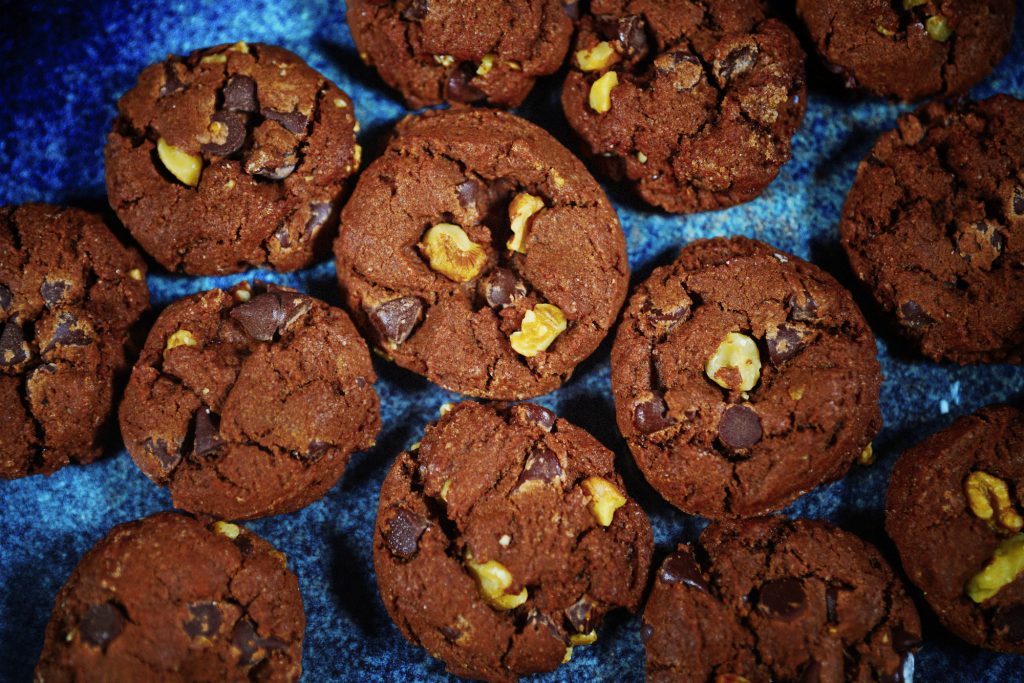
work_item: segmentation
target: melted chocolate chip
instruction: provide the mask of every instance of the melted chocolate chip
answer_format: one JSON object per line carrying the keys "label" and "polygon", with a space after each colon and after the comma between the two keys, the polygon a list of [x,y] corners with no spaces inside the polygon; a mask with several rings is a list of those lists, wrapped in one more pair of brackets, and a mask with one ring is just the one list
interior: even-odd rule
{"label": "melted chocolate chip", "polygon": [[279,245],[283,248],[287,248],[290,246],[291,240],[289,231],[286,225],[280,224],[273,236],[278,240]]}
{"label": "melted chocolate chip", "polygon": [[406,8],[401,13],[402,17],[411,21],[421,21],[426,18],[429,12],[429,0],[411,0]]}
{"label": "melted chocolate chip", "polygon": [[331,213],[331,205],[327,203],[311,203],[309,208],[310,210],[310,217],[305,224],[303,234],[304,239],[309,239],[313,237],[317,231],[319,231],[327,221]]}
{"label": "melted chocolate chip", "polygon": [[735,405],[727,408],[723,415],[718,428],[718,436],[723,445],[733,451],[749,449],[761,440],[763,433],[760,419],[757,413],[747,405]]}
{"label": "melted chocolate chip", "polygon": [[279,298],[269,293],[265,293],[252,298],[250,301],[236,306],[230,311],[230,315],[234,320],[238,321],[249,336],[258,341],[270,341],[284,321],[285,313]]}
{"label": "melted chocolate chip", "polygon": [[800,683],[819,683],[821,676],[821,665],[816,659],[811,659],[804,668],[800,678]]}
{"label": "melted chocolate chip", "polygon": [[226,110],[251,113],[258,111],[258,106],[256,94],[256,83],[250,76],[235,74],[230,77],[223,89],[223,105]]}
{"label": "melted chocolate chip", "polygon": [[160,98],[186,89],[185,84],[180,80],[174,67],[177,61],[165,61],[163,64],[164,82],[161,87],[159,92]]}
{"label": "melted chocolate chip", "polygon": [[51,309],[56,306],[62,303],[67,292],[71,286],[70,282],[63,280],[48,280],[43,281],[40,287],[40,294],[46,306]]}
{"label": "melted chocolate chip", "polygon": [[370,322],[381,337],[392,344],[401,344],[410,336],[418,322],[423,311],[422,301],[418,297],[409,296],[385,302],[369,312]]}
{"label": "melted chocolate chip", "polygon": [[901,319],[904,324],[912,328],[927,325],[935,322],[933,318],[929,316],[917,302],[911,300],[904,303],[900,306],[899,313]]}
{"label": "melted chocolate chip", "polygon": [[663,399],[657,395],[634,406],[633,421],[634,426],[640,433],[648,435],[670,427],[674,424],[667,414],[667,407]]}
{"label": "melted chocolate chip", "polygon": [[265,119],[277,122],[287,130],[296,135],[300,135],[306,132],[308,124],[308,119],[306,115],[298,111],[286,112],[281,112],[271,109],[262,109],[261,113]]}
{"label": "melted chocolate chip", "polygon": [[538,481],[544,483],[549,483],[562,478],[564,474],[556,454],[551,449],[539,444],[528,457],[524,468],[517,481],[517,488],[531,481]]}
{"label": "melted chocolate chip", "polygon": [[282,310],[282,320],[278,327],[278,332],[282,333],[310,310],[311,302],[308,297],[299,293],[281,288],[274,285],[268,285],[267,293],[277,297]]}
{"label": "melted chocolate chip", "polygon": [[188,617],[182,625],[189,638],[209,637],[219,631],[223,618],[216,602],[198,602],[187,605]]}
{"label": "melted chocolate chip", "polygon": [[246,125],[242,114],[226,111],[219,111],[211,115],[211,128],[223,128],[226,132],[222,143],[211,142],[202,145],[202,150],[207,153],[223,156],[229,156],[239,151],[244,145],[247,135]]}
{"label": "melted chocolate chip", "polygon": [[741,45],[730,51],[723,59],[716,61],[715,70],[720,82],[724,84],[747,73],[753,68],[757,61],[758,50],[756,45]]}
{"label": "melted chocolate chip", "polygon": [[0,335],[0,366],[16,366],[28,360],[30,354],[30,350],[24,339],[23,329],[18,323],[11,321],[4,326],[3,331]]}
{"label": "melted chocolate chip", "polygon": [[772,618],[787,620],[793,619],[800,615],[806,608],[806,596],[801,580],[793,578],[784,578],[766,582],[760,589],[758,604],[759,608]]}
{"label": "melted chocolate chip", "polygon": [[74,315],[65,312],[60,314],[52,335],[44,349],[44,353],[58,346],[87,346],[91,341],[91,337],[86,329],[81,328],[78,320]]}
{"label": "melted chocolate chip", "polygon": [[286,644],[276,639],[266,639],[259,637],[253,624],[247,620],[242,620],[236,623],[232,633],[232,646],[239,650],[239,665],[247,665],[260,661],[265,657],[267,649],[283,649]]}
{"label": "melted chocolate chip", "polygon": [[321,459],[331,447],[330,443],[314,439],[308,444],[305,459],[311,462],[315,462]]}
{"label": "melted chocolate chip", "polygon": [[600,620],[601,616],[598,612],[593,601],[584,595],[572,605],[565,610],[565,616],[569,623],[576,632],[583,634],[588,633],[594,629]]}
{"label": "melted chocolate chip", "polygon": [[643,314],[647,321],[654,326],[661,328],[666,332],[676,323],[686,318],[690,312],[690,304],[687,302],[681,302],[673,306],[669,306],[662,308],[653,308]]}
{"label": "melted chocolate chip", "polygon": [[786,302],[789,309],[789,316],[791,320],[802,322],[814,322],[817,318],[817,305],[815,300],[808,292],[804,292],[802,297],[795,294],[788,296]]}
{"label": "melted chocolate chip", "polygon": [[6,286],[0,283],[0,310],[6,311],[11,305],[13,301],[13,296],[11,290]]}
{"label": "melted chocolate chip", "polygon": [[448,99],[463,103],[471,103],[480,101],[486,98],[486,93],[471,83],[476,74],[476,69],[473,64],[467,62],[459,65],[448,78],[446,89]]}
{"label": "melted chocolate chip", "polygon": [[799,330],[793,327],[784,324],[766,332],[765,340],[770,360],[774,365],[778,365],[795,357],[801,348],[803,336]]}
{"label": "melted chocolate chip", "polygon": [[530,403],[523,403],[515,406],[511,413],[521,422],[538,426],[545,431],[551,433],[557,419],[554,413],[541,406]]}
{"label": "melted chocolate chip", "polygon": [[637,15],[629,15],[618,19],[616,29],[616,37],[628,57],[642,58],[648,51],[648,41],[645,23],[642,17]]}
{"label": "melted chocolate chip", "polygon": [[79,628],[83,641],[93,646],[105,649],[108,644],[119,636],[123,630],[125,620],[122,611],[116,605],[106,602],[90,606],[79,623]]}
{"label": "melted chocolate chip", "polygon": [[660,572],[660,579],[667,584],[683,584],[707,592],[708,586],[704,579],[700,567],[691,554],[683,552],[672,553],[663,563]]}
{"label": "melted chocolate chip", "polygon": [[527,293],[526,285],[511,271],[505,268],[498,267],[492,270],[480,283],[483,290],[485,299],[490,306],[496,308],[504,308],[525,297]]}
{"label": "melted chocolate chip", "polygon": [[838,624],[837,603],[839,591],[837,587],[829,585],[826,589],[825,596],[827,621],[831,624]]}
{"label": "melted chocolate chip", "polygon": [[390,552],[400,559],[407,560],[414,556],[418,550],[418,541],[428,526],[428,522],[421,516],[404,508],[399,507],[390,521],[384,534],[384,540]]}
{"label": "melted chocolate chip", "polygon": [[203,455],[216,450],[225,444],[225,440],[220,436],[219,429],[215,423],[213,414],[207,407],[202,407],[194,414],[194,451],[196,455]]}
{"label": "melted chocolate chip", "polygon": [[156,459],[161,468],[166,472],[168,472],[178,465],[182,457],[177,449],[171,449],[166,441],[162,439],[150,437],[143,441],[142,446],[143,450],[150,456]]}
{"label": "melted chocolate chip", "polygon": [[992,627],[998,636],[1007,641],[1017,643],[1024,642],[1024,604],[1018,604],[1005,607],[1000,607],[996,612],[992,620]]}
{"label": "melted chocolate chip", "polygon": [[477,208],[477,202],[484,188],[479,182],[473,179],[468,179],[457,185],[456,190],[460,205],[464,209]]}

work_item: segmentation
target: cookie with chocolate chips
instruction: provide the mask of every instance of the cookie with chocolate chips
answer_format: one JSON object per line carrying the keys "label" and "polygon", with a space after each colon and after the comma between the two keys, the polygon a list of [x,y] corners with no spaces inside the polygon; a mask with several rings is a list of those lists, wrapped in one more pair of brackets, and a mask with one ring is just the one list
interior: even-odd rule
{"label": "cookie with chocolate chips", "polygon": [[287,569],[284,555],[244,528],[224,522],[209,523],[183,515],[166,512],[117,526],[84,556],[58,594],[35,673],[36,681],[94,680],[117,681],[298,681],[301,674],[301,658],[305,619],[297,577]]}
{"label": "cookie with chocolate chips", "polygon": [[228,291],[214,290],[183,299],[168,306],[155,323],[130,380],[120,412],[121,431],[132,459],[151,480],[169,489],[175,507],[228,519],[243,519],[294,511],[318,499],[339,480],[352,453],[372,446],[380,425],[379,402],[371,384],[376,380],[367,348],[344,312],[294,290],[268,285],[243,283]]}
{"label": "cookie with chocolate chips", "polygon": [[796,0],[796,9],[825,65],[846,87],[906,101],[963,93],[988,75],[1010,49],[1014,22],[1014,0],[898,0]]}
{"label": "cookie with chocolate chips", "polygon": [[1024,290],[1024,102],[1002,94],[974,104],[933,103],[899,118],[896,129],[883,134],[857,170],[857,177],[844,206],[840,230],[844,247],[854,271],[896,325],[902,336],[928,358],[959,363],[998,362],[1021,363],[1024,358],[1024,310],[1019,293]]}
{"label": "cookie with chocolate chips", "polygon": [[41,204],[28,204],[18,207],[0,207],[0,427],[0,478],[11,479],[39,473],[51,473],[71,462],[86,463],[96,460],[111,432],[115,388],[131,366],[126,354],[130,330],[149,304],[144,262],[136,250],[124,247],[98,216],[81,210]]}
{"label": "cookie with chocolate chips", "polygon": [[878,681],[912,683],[914,671],[914,652],[921,642],[920,622],[912,601],[880,553],[857,536],[822,522],[776,517],[712,524],[701,535],[699,544],[680,545],[659,568],[643,618],[642,634],[647,654],[647,680],[656,683],[675,681],[691,683],[768,683],[776,680],[815,683],[822,681]]}
{"label": "cookie with chocolate chips", "polygon": [[492,0],[488,2],[457,0],[350,0],[347,4],[347,22],[362,61],[376,69],[387,85],[399,91],[410,108],[416,109],[445,102],[510,107],[518,106],[529,93],[538,77],[554,73],[562,64],[572,32],[571,15],[576,5],[566,8],[561,0]]}
{"label": "cookie with chocolate chips", "polygon": [[406,639],[444,661],[454,675],[490,681],[510,681],[532,673],[552,671],[571,657],[573,648],[595,642],[604,614],[616,608],[636,609],[644,591],[652,550],[652,532],[642,508],[629,498],[613,465],[614,454],[581,429],[530,403],[504,407],[467,402],[455,406],[429,427],[419,445],[398,456],[381,489],[373,552],[378,585],[388,612]]}
{"label": "cookie with chocolate chips", "polygon": [[135,86],[120,99],[117,117],[106,146],[106,182],[111,206],[145,251],[169,270],[197,274],[229,273],[260,265],[283,271],[304,267],[325,254],[336,225],[338,205],[347,179],[357,171],[361,153],[354,134],[358,128],[350,97],[295,55],[279,47],[239,43],[201,50],[146,67]]}
{"label": "cookie with chocolate chips", "polygon": [[722,208],[751,200],[761,194],[790,156],[791,139],[802,119],[806,104],[804,54],[796,37],[784,23],[768,17],[760,0],[686,0],[653,2],[649,0],[594,0],[581,23],[562,94],[562,103],[567,119],[599,166],[613,178],[628,181],[645,202],[672,212],[689,213]]}
{"label": "cookie with chocolate chips", "polygon": [[671,503],[685,512],[716,518],[750,516],[780,508],[817,485],[843,476],[881,427],[879,399],[881,377],[873,335],[849,294],[828,274],[806,261],[746,238],[695,241],[683,249],[674,263],[657,269],[632,295],[612,349],[612,381],[618,425],[647,480]]}
{"label": "cookie with chocolate chips", "polygon": [[361,330],[394,362],[456,392],[492,399],[518,399],[544,394],[560,386],[605,337],[622,305],[629,281],[624,234],[604,193],[580,162],[541,128],[501,111],[464,109],[434,112],[402,120],[386,151],[364,171],[343,213],[335,251],[338,276],[348,307]]}
{"label": "cookie with chocolate chips", "polygon": [[897,546],[907,577],[917,586],[944,626],[971,644],[1003,652],[1024,653],[1024,468],[1024,412],[1011,406],[989,406],[961,419],[904,453],[894,466],[886,503],[886,530]]}

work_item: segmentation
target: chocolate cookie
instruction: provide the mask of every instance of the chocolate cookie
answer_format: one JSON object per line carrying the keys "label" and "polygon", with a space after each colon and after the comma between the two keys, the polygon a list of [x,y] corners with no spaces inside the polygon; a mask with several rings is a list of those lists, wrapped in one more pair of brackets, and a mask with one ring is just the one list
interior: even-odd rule
{"label": "chocolate cookie", "polygon": [[443,661],[455,675],[491,681],[510,681],[530,673],[550,671],[571,657],[573,647],[593,643],[605,614],[614,608],[636,609],[646,584],[652,549],[652,532],[643,510],[628,497],[613,464],[614,456],[589,434],[537,405],[523,404],[505,408],[468,402],[455,406],[427,429],[421,443],[398,457],[382,486],[373,553],[377,579],[386,609],[404,636]]}
{"label": "chocolate cookie", "polygon": [[129,369],[125,351],[129,330],[150,303],[143,260],[135,250],[124,247],[98,216],[80,210],[40,204],[0,207],[0,438],[0,477],[9,479],[54,471],[72,462],[88,463],[100,456],[106,438],[111,433],[115,380]]}
{"label": "chocolate cookie", "polygon": [[898,120],[897,129],[883,134],[858,169],[857,178],[844,207],[841,226],[842,241],[854,271],[897,324],[904,337],[930,359],[960,362],[1021,362],[1024,357],[1024,307],[1016,293],[1024,290],[1024,102],[1000,95],[973,105],[931,104]]}
{"label": "chocolate cookie", "polygon": [[1024,653],[1024,518],[1024,412],[1009,406],[989,406],[961,419],[903,454],[894,467],[886,504],[886,530],[896,544],[907,576],[920,590],[945,627],[972,644],[1005,652]]}
{"label": "chocolate cookie", "polygon": [[238,526],[225,522],[207,523],[182,515],[166,512],[118,526],[86,554],[58,594],[35,675],[36,681],[298,681],[301,673],[302,642],[305,625],[302,601],[296,576],[286,568],[285,557],[264,540]]}
{"label": "chocolate cookie", "polygon": [[643,618],[642,635],[646,643],[648,680],[653,682],[764,683],[771,681],[876,681],[912,683],[914,670],[914,651],[921,642],[921,628],[914,604],[880,553],[856,536],[825,523],[776,517],[710,525],[700,537],[700,546],[681,545],[660,567]]}
{"label": "chocolate cookie", "polygon": [[841,79],[847,88],[862,89],[875,94],[907,101],[965,92],[989,73],[1010,49],[1014,20],[1014,0],[796,0],[796,9],[826,67]]}
{"label": "chocolate cookie", "polygon": [[618,424],[646,478],[670,503],[687,512],[715,518],[749,516],[780,508],[818,484],[840,478],[868,445],[882,424],[878,402],[881,380],[873,336],[851,297],[831,276],[809,263],[754,240],[735,238],[697,241],[684,248],[674,263],[657,269],[631,296],[612,351],[612,381]]}
{"label": "chocolate cookie", "polygon": [[484,104],[502,107],[518,106],[530,91],[536,78],[555,72],[561,66],[572,32],[572,24],[562,0],[492,0],[488,2],[459,0],[348,0],[347,21],[360,56],[365,63],[374,66],[387,84],[401,93],[409,107],[415,109],[444,102]]}
{"label": "chocolate cookie", "polygon": [[365,170],[342,214],[342,226],[335,250],[339,281],[357,326],[400,365],[452,390],[484,398],[517,399],[545,394],[561,385],[579,363],[597,348],[616,318],[629,284],[624,236],[615,213],[601,189],[579,161],[540,128],[504,112],[466,109],[431,113],[402,120],[387,150]]}
{"label": "chocolate cookie", "polygon": [[144,249],[169,270],[197,274],[232,273],[255,265],[290,270],[306,266],[325,253],[337,219],[337,208],[346,179],[357,170],[361,158],[354,131],[358,130],[350,97],[292,53],[270,45],[238,43],[205,49],[149,66],[142,73],[136,86],[120,99],[118,115],[106,146],[106,181],[111,206]]}
{"label": "chocolate cookie", "polygon": [[806,104],[804,54],[796,37],[784,23],[767,17],[760,0],[594,0],[581,25],[562,95],[563,108],[570,123],[601,167],[614,178],[629,180],[644,201],[672,212],[687,213],[726,207],[758,197],[790,156],[791,138],[801,122]]}
{"label": "chocolate cookie", "polygon": [[129,453],[141,470],[157,484],[168,487],[176,508],[231,519],[242,519],[294,511],[320,498],[341,476],[352,452],[372,446],[380,426],[379,403],[372,386],[375,376],[366,346],[344,312],[294,290],[243,283],[227,292],[217,289],[180,300],[166,308],[155,323],[133,372],[120,411],[121,428]]}

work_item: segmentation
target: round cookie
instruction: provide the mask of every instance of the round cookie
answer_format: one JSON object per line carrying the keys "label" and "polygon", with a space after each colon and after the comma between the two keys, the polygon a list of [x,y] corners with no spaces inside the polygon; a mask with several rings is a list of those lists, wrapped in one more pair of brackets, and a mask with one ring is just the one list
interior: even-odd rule
{"label": "round cookie", "polygon": [[133,372],[120,409],[121,430],[128,450],[136,464],[154,482],[169,489],[176,508],[228,519],[242,519],[291,512],[319,499],[340,478],[352,452],[372,446],[380,425],[379,402],[371,384],[376,380],[366,346],[343,311],[293,290],[258,283],[254,289],[243,283],[226,292],[218,289],[185,298],[168,306],[155,323]]}
{"label": "round cookie", "polygon": [[375,68],[387,85],[399,91],[410,108],[416,109],[445,102],[510,107],[518,106],[528,94],[537,78],[557,71],[562,64],[573,28],[569,15],[577,8],[563,6],[564,0],[492,0],[488,2],[459,0],[350,0],[347,4],[347,22],[362,61]]}
{"label": "round cookie", "polygon": [[36,681],[91,680],[120,681],[299,681],[305,618],[297,578],[286,567],[284,556],[261,538],[240,527],[224,522],[208,523],[183,515],[166,512],[117,526],[84,556],[58,594],[35,674]]}
{"label": "round cookie", "polygon": [[804,54],[797,38],[785,24],[768,16],[759,0],[595,0],[581,24],[562,94],[564,112],[586,148],[608,175],[630,182],[643,201],[671,212],[688,213],[722,208],[751,200],[761,194],[790,156],[791,138],[802,120],[806,104]]}
{"label": "round cookie", "polygon": [[146,67],[135,86],[122,97],[106,149],[106,181],[110,204],[144,250],[169,270],[197,274],[229,273],[260,265],[283,271],[304,267],[325,254],[337,220],[337,211],[346,179],[358,169],[361,151],[354,134],[358,127],[349,97],[298,57],[282,48],[267,45],[239,43],[200,50]]}
{"label": "round cookie", "polygon": [[652,682],[765,683],[772,681],[886,681],[912,683],[914,671],[914,651],[921,642],[919,615],[903,587],[878,550],[854,535],[822,522],[775,517],[710,525],[701,535],[699,546],[681,545],[659,568],[643,618],[642,634],[647,653],[647,680]]}
{"label": "round cookie", "polygon": [[901,334],[927,358],[961,363],[994,362],[1021,363],[1024,358],[1024,308],[1016,297],[1024,285],[1024,101],[1000,95],[975,104],[932,103],[899,119],[895,130],[883,134],[858,169],[856,180],[845,202],[840,229],[843,244],[853,269],[896,324]]}
{"label": "round cookie", "polygon": [[848,292],[818,267],[752,239],[717,239],[694,242],[684,248],[674,263],[655,270],[630,298],[612,350],[612,381],[618,425],[647,480],[671,503],[685,512],[716,518],[750,516],[781,508],[816,485],[841,477],[868,446],[881,425],[879,398],[881,378],[873,335]]}
{"label": "round cookie", "polygon": [[1011,44],[1014,21],[1014,0],[853,0],[796,0],[796,9],[826,67],[841,79],[847,88],[862,89],[874,94],[906,101],[963,93],[986,77],[1007,52]]}
{"label": "round cookie", "polygon": [[444,661],[454,675],[490,681],[512,681],[529,673],[551,671],[571,657],[573,647],[594,642],[605,613],[616,608],[636,609],[645,587],[652,551],[652,532],[642,508],[627,496],[621,479],[613,468],[614,455],[587,433],[537,405],[527,404],[505,407],[467,402],[453,407],[427,429],[421,443],[399,456],[382,485],[373,552],[377,581],[385,606],[404,637]]}
{"label": "round cookie", "polygon": [[1011,406],[990,406],[957,420],[954,424],[904,453],[894,466],[886,503],[886,530],[895,543],[908,577],[920,590],[945,627],[972,644],[1005,652],[1024,653],[1024,574],[1011,570],[998,581],[987,581],[992,570],[985,571],[1001,553],[1008,560],[1024,558],[1024,535],[1021,531],[1024,508],[1024,412]]}
{"label": "round cookie", "polygon": [[98,216],[81,210],[41,204],[0,207],[0,406],[0,478],[11,479],[39,473],[51,473],[71,462],[88,463],[100,456],[106,438],[111,434],[115,382],[129,369],[125,346],[129,341],[129,330],[149,304],[144,262],[137,252],[122,245]]}
{"label": "round cookie", "polygon": [[566,381],[576,366],[597,348],[615,320],[629,286],[624,234],[604,193],[580,162],[543,130],[515,116],[498,111],[465,109],[430,113],[402,120],[387,150],[362,175],[342,215],[342,226],[335,247],[337,273],[349,309],[362,332],[400,365],[456,392],[493,399],[520,399],[548,393]]}

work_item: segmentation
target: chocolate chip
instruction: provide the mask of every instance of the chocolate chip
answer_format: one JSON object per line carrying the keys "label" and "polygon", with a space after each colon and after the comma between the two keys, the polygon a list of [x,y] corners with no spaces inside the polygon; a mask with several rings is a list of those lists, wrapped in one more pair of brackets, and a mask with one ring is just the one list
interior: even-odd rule
{"label": "chocolate chip", "polygon": [[539,444],[529,455],[524,468],[517,481],[517,488],[532,480],[547,483],[563,478],[564,474],[556,454],[551,449]]}
{"label": "chocolate chip", "polygon": [[546,614],[534,608],[528,614],[526,620],[526,626],[537,628],[544,627],[549,633],[549,634],[560,641],[565,642],[565,638],[559,628],[551,618]]}
{"label": "chocolate chip", "polygon": [[907,631],[901,626],[896,626],[891,632],[891,640],[894,650],[898,653],[904,653],[918,648],[922,643],[921,638]]}
{"label": "chocolate chip", "polygon": [[677,322],[686,318],[690,312],[690,303],[686,302],[680,302],[674,305],[671,305],[658,308],[651,308],[644,313],[644,316],[649,323],[657,327],[664,328],[662,331],[667,332]]}
{"label": "chocolate chip", "polygon": [[194,414],[194,451],[196,455],[203,455],[216,450],[225,444],[225,440],[220,436],[219,428],[215,425],[212,412],[206,407],[202,407]]}
{"label": "chocolate chip", "polygon": [[232,633],[232,646],[240,651],[239,664],[246,665],[256,662],[264,658],[268,649],[282,649],[287,646],[278,639],[266,639],[259,637],[253,624],[247,620],[242,620],[236,623]]}
{"label": "chocolate chip", "polygon": [[180,79],[174,66],[178,62],[174,60],[168,60],[163,63],[164,82],[161,87],[159,93],[160,97],[162,97],[185,90],[186,86]]}
{"label": "chocolate chip", "polygon": [[369,312],[370,322],[381,337],[392,344],[401,344],[411,335],[420,318],[423,311],[422,301],[418,297],[409,296],[385,302]]}
{"label": "chocolate chip", "polygon": [[258,341],[270,341],[284,321],[284,310],[278,297],[271,294],[267,293],[254,297],[248,302],[236,306],[230,311],[230,315],[234,320],[238,321],[249,336]]}
{"label": "chocolate chip", "polygon": [[165,472],[168,472],[178,465],[181,460],[181,455],[177,449],[171,449],[166,441],[162,439],[150,437],[143,441],[142,446],[143,450],[150,456],[156,459],[158,463]]}
{"label": "chocolate chip", "polygon": [[392,554],[401,559],[407,560],[414,556],[418,550],[418,543],[419,539],[428,526],[428,522],[421,516],[404,508],[399,507],[390,521],[384,534],[385,543]]}
{"label": "chocolate chip", "polygon": [[831,585],[826,588],[825,596],[827,621],[831,624],[838,624],[837,603],[840,588]]}
{"label": "chocolate chip", "polygon": [[739,77],[750,71],[756,63],[758,52],[756,45],[740,45],[730,51],[724,58],[715,61],[714,66],[716,75],[720,83],[725,84],[734,78]]}
{"label": "chocolate chip", "polygon": [[1019,186],[1014,189],[1012,204],[1013,213],[1016,217],[1020,217],[1024,216],[1024,187]]}
{"label": "chocolate chip", "polygon": [[791,320],[802,322],[814,322],[817,318],[817,305],[815,299],[807,292],[803,292],[802,297],[795,294],[788,296],[786,302],[789,309],[789,316]]}
{"label": "chocolate chip", "polygon": [[486,98],[486,93],[471,83],[476,74],[476,70],[473,64],[467,62],[459,65],[448,78],[446,89],[448,99],[463,103],[470,103],[477,102]]}
{"label": "chocolate chip", "polygon": [[800,615],[806,608],[806,595],[800,580],[793,578],[784,578],[766,582],[760,589],[758,604],[759,608],[773,618],[790,620]]}
{"label": "chocolate chip", "polygon": [[226,110],[251,113],[258,111],[258,105],[256,95],[256,83],[250,76],[235,74],[230,77],[223,89],[223,105]]}
{"label": "chocolate chip", "polygon": [[924,310],[917,302],[910,300],[901,305],[899,311],[899,315],[903,323],[909,327],[915,328],[936,322]]}
{"label": "chocolate chip", "polygon": [[[223,143],[210,142],[202,145],[202,151],[222,156],[228,156],[240,150],[244,145],[247,135],[246,125],[242,114],[225,111],[220,111],[210,115],[211,127],[223,127],[226,131]],[[213,124],[219,124],[219,126],[213,126]]]}
{"label": "chocolate chip", "polygon": [[653,637],[654,633],[654,629],[652,625],[645,623],[641,625],[640,635],[642,642],[646,643]]}
{"label": "chocolate chip", "polygon": [[565,610],[565,616],[572,628],[578,633],[585,634],[591,632],[597,625],[600,620],[601,616],[598,612],[593,601],[584,595],[572,605]]}
{"label": "chocolate chip", "polygon": [[460,629],[450,626],[443,626],[439,628],[440,633],[450,642],[457,642],[463,633]]}
{"label": "chocolate chip", "polygon": [[406,8],[401,13],[403,18],[413,21],[423,21],[429,12],[429,0],[411,0]]}
{"label": "chocolate chip", "polygon": [[119,636],[123,630],[125,618],[119,607],[109,602],[106,602],[90,606],[79,623],[79,630],[84,641],[93,646],[105,649],[108,644]]}
{"label": "chocolate chip", "polygon": [[547,432],[551,432],[557,419],[554,413],[541,406],[530,403],[524,403],[516,406],[516,414],[524,421],[538,426]]}
{"label": "chocolate chip", "polygon": [[811,659],[804,668],[800,678],[800,683],[819,683],[821,676],[821,665],[816,659]]}
{"label": "chocolate chip", "polygon": [[1024,642],[1024,604],[1017,604],[998,608],[992,620],[992,626],[997,635],[1007,641],[1016,643]]}
{"label": "chocolate chip", "polygon": [[330,443],[314,439],[308,445],[305,457],[307,461],[314,462],[320,460],[323,456],[331,447]]}
{"label": "chocolate chip", "polygon": [[278,241],[281,248],[285,249],[289,247],[291,242],[290,235],[288,228],[285,224],[280,224],[274,233],[274,236]]}
{"label": "chocolate chip", "polygon": [[676,552],[671,555],[663,562],[660,572],[660,579],[667,584],[683,584],[707,592],[708,586],[704,579],[700,567],[691,554],[684,552]]}
{"label": "chocolate chip", "polygon": [[477,208],[477,202],[483,190],[483,186],[477,181],[473,179],[468,179],[456,186],[456,191],[460,205],[464,209]]}
{"label": "chocolate chip", "polygon": [[663,399],[657,395],[634,406],[633,421],[634,427],[643,434],[648,435],[667,428],[673,425],[672,420],[667,417],[667,407]]}
{"label": "chocolate chip", "polygon": [[575,21],[580,18],[580,13],[579,0],[563,0],[562,4],[564,13],[571,19]]}
{"label": "chocolate chip", "polygon": [[327,203],[311,203],[309,207],[310,213],[310,217],[305,224],[303,234],[303,239],[310,239],[327,221],[331,213],[331,205]]}
{"label": "chocolate chip", "polygon": [[527,295],[526,285],[509,269],[498,267],[489,272],[487,276],[480,282],[483,290],[485,299],[490,306],[496,308],[504,308]]}
{"label": "chocolate chip", "polygon": [[761,423],[759,416],[751,407],[744,405],[734,405],[727,408],[723,415],[719,424],[718,431],[719,440],[728,448],[734,451],[748,449],[760,441],[763,435]]}
{"label": "chocolate chip", "polygon": [[282,310],[282,320],[278,327],[278,332],[282,333],[295,322],[310,311],[311,303],[310,298],[300,293],[278,287],[274,285],[268,285],[267,293],[277,297]]}
{"label": "chocolate chip", "polygon": [[286,163],[279,166],[259,166],[247,165],[246,171],[252,174],[262,177],[269,180],[282,180],[291,175],[297,165],[293,163]]}
{"label": "chocolate chip", "polygon": [[296,135],[300,135],[306,132],[308,125],[308,119],[306,115],[298,111],[286,112],[281,112],[271,109],[262,109],[261,113],[265,119],[277,122],[290,132]]}
{"label": "chocolate chip", "polygon": [[83,328],[76,317],[72,313],[62,312],[58,317],[57,323],[52,335],[43,350],[44,354],[57,346],[87,346],[91,341],[91,337],[87,328]]}
{"label": "chocolate chip", "polygon": [[628,56],[641,58],[648,53],[648,41],[644,19],[637,15],[628,15],[617,20],[616,38]]}
{"label": "chocolate chip", "polygon": [[222,615],[216,602],[198,602],[187,605],[188,618],[182,625],[189,638],[208,637],[218,632],[222,622]]}
{"label": "chocolate chip", "polygon": [[766,331],[765,340],[770,360],[773,364],[778,365],[795,357],[801,348],[803,337],[801,331],[793,327],[784,324]]}
{"label": "chocolate chip", "polygon": [[6,311],[11,305],[13,301],[13,296],[11,291],[7,286],[0,284],[0,310]]}
{"label": "chocolate chip", "polygon": [[10,321],[4,326],[3,331],[0,335],[0,366],[16,366],[28,360],[30,356],[30,349],[25,341],[22,327],[16,322]]}
{"label": "chocolate chip", "polygon": [[43,281],[40,287],[40,294],[46,306],[51,309],[56,306],[62,303],[66,293],[70,289],[71,283],[64,280],[50,280],[48,279]]}

